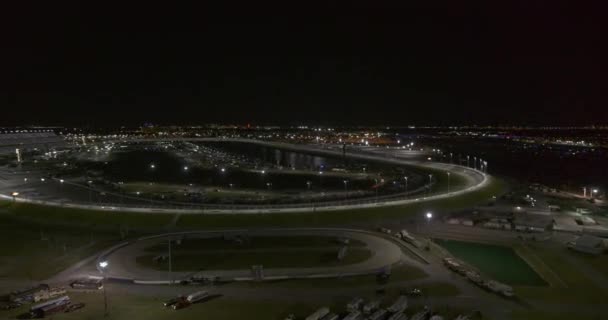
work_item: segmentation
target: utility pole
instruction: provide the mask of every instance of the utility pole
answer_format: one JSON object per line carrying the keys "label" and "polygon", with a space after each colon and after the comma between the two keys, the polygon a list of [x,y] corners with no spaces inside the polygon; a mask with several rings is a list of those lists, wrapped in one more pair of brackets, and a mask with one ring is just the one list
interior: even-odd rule
{"label": "utility pole", "polygon": [[172,278],[172,260],[171,243],[171,238],[169,237],[168,245],[169,259],[169,283],[170,285],[173,283]]}

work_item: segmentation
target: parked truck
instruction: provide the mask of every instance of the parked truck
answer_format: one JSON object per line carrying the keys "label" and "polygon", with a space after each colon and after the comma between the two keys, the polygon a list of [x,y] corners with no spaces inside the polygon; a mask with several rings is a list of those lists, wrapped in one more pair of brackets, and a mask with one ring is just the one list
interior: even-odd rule
{"label": "parked truck", "polygon": [[319,320],[321,319],[330,313],[330,309],[326,307],[321,307],[323,308],[320,308],[306,318],[305,320]]}
{"label": "parked truck", "polygon": [[407,316],[402,312],[398,312],[393,314],[386,320],[406,320],[407,318]]}
{"label": "parked truck", "polygon": [[195,292],[187,296],[186,299],[189,303],[195,303],[209,296],[208,292],[206,291],[197,291],[199,292]]}
{"label": "parked truck", "polygon": [[347,311],[350,312],[358,311],[361,307],[364,301],[362,298],[357,297],[350,301],[347,305]]}
{"label": "parked truck", "polygon": [[408,301],[406,296],[402,295],[398,297],[398,298],[388,309],[389,312],[395,313],[402,312],[406,310],[408,306]]}
{"label": "parked truck", "polygon": [[34,301],[34,302],[38,302],[54,298],[65,295],[66,293],[66,289],[62,287],[54,287],[47,290],[42,290],[37,292],[33,295]]}
{"label": "parked truck", "polygon": [[54,299],[35,305],[30,308],[30,314],[32,318],[42,318],[54,313],[64,311],[70,303],[70,299],[69,296],[64,296]]}
{"label": "parked truck", "polygon": [[368,320],[380,320],[385,318],[388,313],[389,312],[385,309],[378,309],[372,314],[368,317]]}
{"label": "parked truck", "polygon": [[380,307],[381,301],[379,300],[372,300],[363,306],[363,313],[365,314],[369,314]]}
{"label": "parked truck", "polygon": [[354,311],[350,313],[345,317],[344,316],[343,320],[357,320],[361,319],[362,315],[360,311]]}

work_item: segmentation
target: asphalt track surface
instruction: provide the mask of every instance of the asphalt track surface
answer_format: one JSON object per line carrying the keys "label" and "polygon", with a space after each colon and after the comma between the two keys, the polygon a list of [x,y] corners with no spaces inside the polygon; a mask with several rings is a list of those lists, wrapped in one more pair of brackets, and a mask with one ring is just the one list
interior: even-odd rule
{"label": "asphalt track surface", "polygon": [[417,261],[402,255],[401,247],[396,242],[366,231],[336,228],[292,228],[290,229],[270,229],[248,230],[241,229],[214,231],[197,231],[163,234],[142,238],[118,245],[99,255],[97,261],[106,260],[111,266],[105,276],[112,278],[154,282],[159,281],[177,281],[194,276],[217,276],[224,280],[250,280],[251,274],[250,266],[245,266],[241,269],[231,270],[210,270],[179,272],[160,271],[147,268],[136,263],[136,256],[144,254],[151,254],[143,251],[145,247],[165,242],[169,236],[173,239],[185,236],[189,238],[207,238],[239,235],[252,237],[259,236],[284,237],[299,236],[345,238],[362,241],[372,253],[371,257],[361,262],[347,265],[327,267],[264,269],[265,279],[332,277],[372,274],[378,273],[387,267],[402,262],[403,257],[408,260],[408,264],[421,264]]}
{"label": "asphalt track surface", "polygon": [[[346,156],[356,159],[371,161],[377,161],[390,164],[417,167],[422,169],[426,168],[448,172],[464,178],[466,182],[464,186],[448,192],[426,196],[420,195],[416,196],[398,195],[377,199],[373,198],[347,202],[318,203],[313,206],[309,204],[297,204],[285,206],[257,206],[217,208],[171,208],[135,206],[124,206],[101,204],[81,204],[71,203],[65,199],[50,199],[40,200],[31,198],[17,197],[14,201],[53,206],[110,211],[121,211],[155,213],[209,214],[253,214],[276,213],[289,213],[323,211],[333,211],[401,205],[448,198],[472,192],[489,185],[489,175],[479,170],[454,164],[413,159],[412,152],[399,149],[370,148],[360,147],[346,151]],[[178,141],[205,142],[219,141],[249,143],[288,150],[334,156],[343,156],[340,146],[330,145],[307,145],[246,139],[202,138],[159,138],[157,139],[131,139],[124,142],[145,142]],[[10,189],[5,187],[1,189],[0,197],[9,200],[13,200]],[[11,180],[7,175],[4,184]]]}

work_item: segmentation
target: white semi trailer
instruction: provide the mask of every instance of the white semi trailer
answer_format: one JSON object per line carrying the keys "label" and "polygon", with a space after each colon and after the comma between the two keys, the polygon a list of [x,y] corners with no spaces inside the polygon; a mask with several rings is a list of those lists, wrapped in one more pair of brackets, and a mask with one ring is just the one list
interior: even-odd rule
{"label": "white semi trailer", "polygon": [[330,313],[330,309],[326,307],[323,307],[317,310],[306,318],[305,320],[319,320],[321,319]]}

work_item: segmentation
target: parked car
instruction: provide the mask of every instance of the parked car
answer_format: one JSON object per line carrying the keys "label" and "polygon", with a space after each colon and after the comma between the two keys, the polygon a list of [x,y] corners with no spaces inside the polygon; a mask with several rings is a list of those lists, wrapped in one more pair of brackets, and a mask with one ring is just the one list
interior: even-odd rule
{"label": "parked car", "polygon": [[75,311],[76,310],[83,308],[86,305],[83,303],[76,303],[74,304],[70,304],[65,310],[66,313]]}

